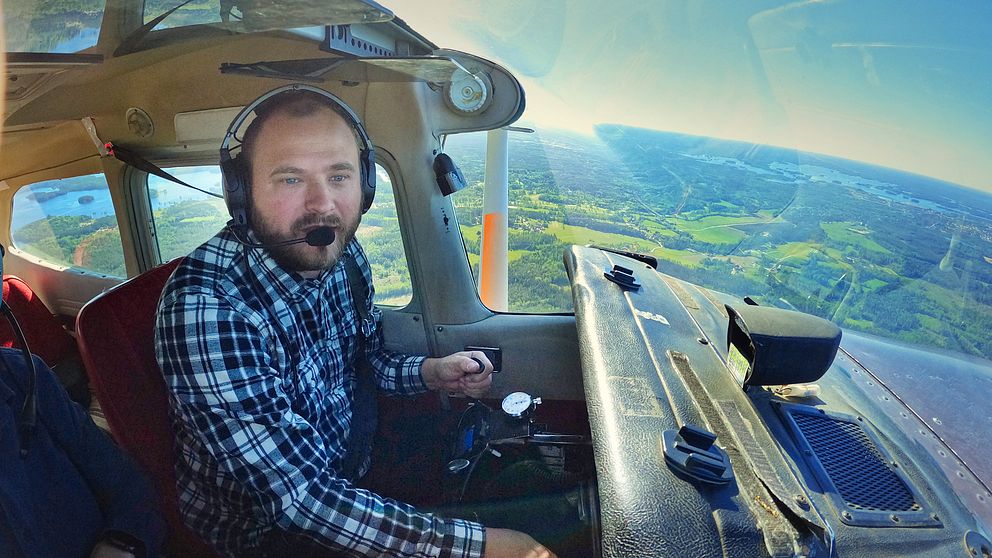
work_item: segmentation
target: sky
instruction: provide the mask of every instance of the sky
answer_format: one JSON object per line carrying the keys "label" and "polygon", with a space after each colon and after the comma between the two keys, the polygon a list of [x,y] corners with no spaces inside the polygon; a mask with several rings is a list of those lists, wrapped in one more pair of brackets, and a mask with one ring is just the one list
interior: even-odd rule
{"label": "sky", "polygon": [[782,2],[698,0],[668,1],[490,0],[396,0],[385,3],[395,14],[439,46],[473,53],[505,65],[524,84],[528,107],[520,122],[587,133],[598,123],[612,123],[797,148],[892,167],[992,192],[992,17],[992,2],[985,0],[926,1],[876,0]]}

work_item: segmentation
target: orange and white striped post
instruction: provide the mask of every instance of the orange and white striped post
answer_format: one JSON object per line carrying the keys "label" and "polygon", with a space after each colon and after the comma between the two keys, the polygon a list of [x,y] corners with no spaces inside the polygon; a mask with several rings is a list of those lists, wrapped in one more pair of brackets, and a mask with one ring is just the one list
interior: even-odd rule
{"label": "orange and white striped post", "polygon": [[508,131],[504,128],[488,131],[483,206],[483,223],[479,291],[482,302],[491,310],[505,312],[508,307]]}

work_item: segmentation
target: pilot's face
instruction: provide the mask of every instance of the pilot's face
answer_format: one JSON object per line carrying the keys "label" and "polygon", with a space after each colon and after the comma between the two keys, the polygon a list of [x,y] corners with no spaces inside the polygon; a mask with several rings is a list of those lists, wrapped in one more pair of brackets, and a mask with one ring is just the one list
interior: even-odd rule
{"label": "pilot's face", "polygon": [[335,264],[349,241],[353,238],[361,219],[361,192],[358,150],[353,132],[342,118],[329,108],[322,108],[314,113],[304,116],[296,116],[283,112],[272,115],[259,131],[253,151],[251,173],[252,227],[262,244],[268,244],[304,237],[309,231],[320,226],[328,226],[334,228],[335,240],[330,246],[311,246],[304,243],[269,249],[270,253],[283,268],[311,277]]}

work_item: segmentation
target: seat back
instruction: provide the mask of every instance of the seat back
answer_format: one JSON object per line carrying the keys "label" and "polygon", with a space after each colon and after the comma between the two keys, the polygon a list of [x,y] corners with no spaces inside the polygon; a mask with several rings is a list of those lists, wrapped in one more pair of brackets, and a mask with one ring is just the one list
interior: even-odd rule
{"label": "seat back", "polygon": [[112,433],[116,440],[151,476],[162,499],[163,513],[170,529],[166,547],[171,555],[196,557],[217,556],[200,538],[183,524],[180,515],[174,468],[176,456],[173,430],[170,423],[167,386],[157,364],[154,343],[154,330],[157,305],[165,283],[182,259],[178,259],[143,273],[99,295],[84,306],[77,319],[77,333],[80,350],[93,389],[101,404]]}
{"label": "seat back", "polygon": [[[76,342],[57,316],[56,317],[25,281],[14,275],[3,275],[3,302],[9,307],[16,318],[31,352],[37,355],[52,369],[73,400],[87,408],[90,403],[90,393],[79,355]],[[21,346],[8,320],[0,319],[0,346],[7,347]]]}
{"label": "seat back", "polygon": [[[12,275],[3,275],[2,295],[4,303],[12,310],[33,353],[40,357],[49,367],[54,367],[63,360],[74,357],[76,353],[76,345],[75,341],[58,319],[28,285],[19,277]],[[6,320],[0,320],[0,347],[11,347],[18,344],[13,331]]]}

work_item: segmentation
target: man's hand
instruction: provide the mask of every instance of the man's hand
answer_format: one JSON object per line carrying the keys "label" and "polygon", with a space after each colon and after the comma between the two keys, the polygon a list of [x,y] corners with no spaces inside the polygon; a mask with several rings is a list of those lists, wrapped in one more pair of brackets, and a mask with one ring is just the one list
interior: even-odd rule
{"label": "man's hand", "polygon": [[422,369],[422,376],[425,384],[432,390],[441,390],[463,394],[470,397],[477,398],[481,397],[487,393],[491,387],[493,366],[485,354],[479,351],[463,351],[441,358],[429,358],[425,360]]}
{"label": "man's hand", "polygon": [[554,554],[527,534],[517,531],[505,529],[486,528],[486,535],[485,558],[556,558]]}

